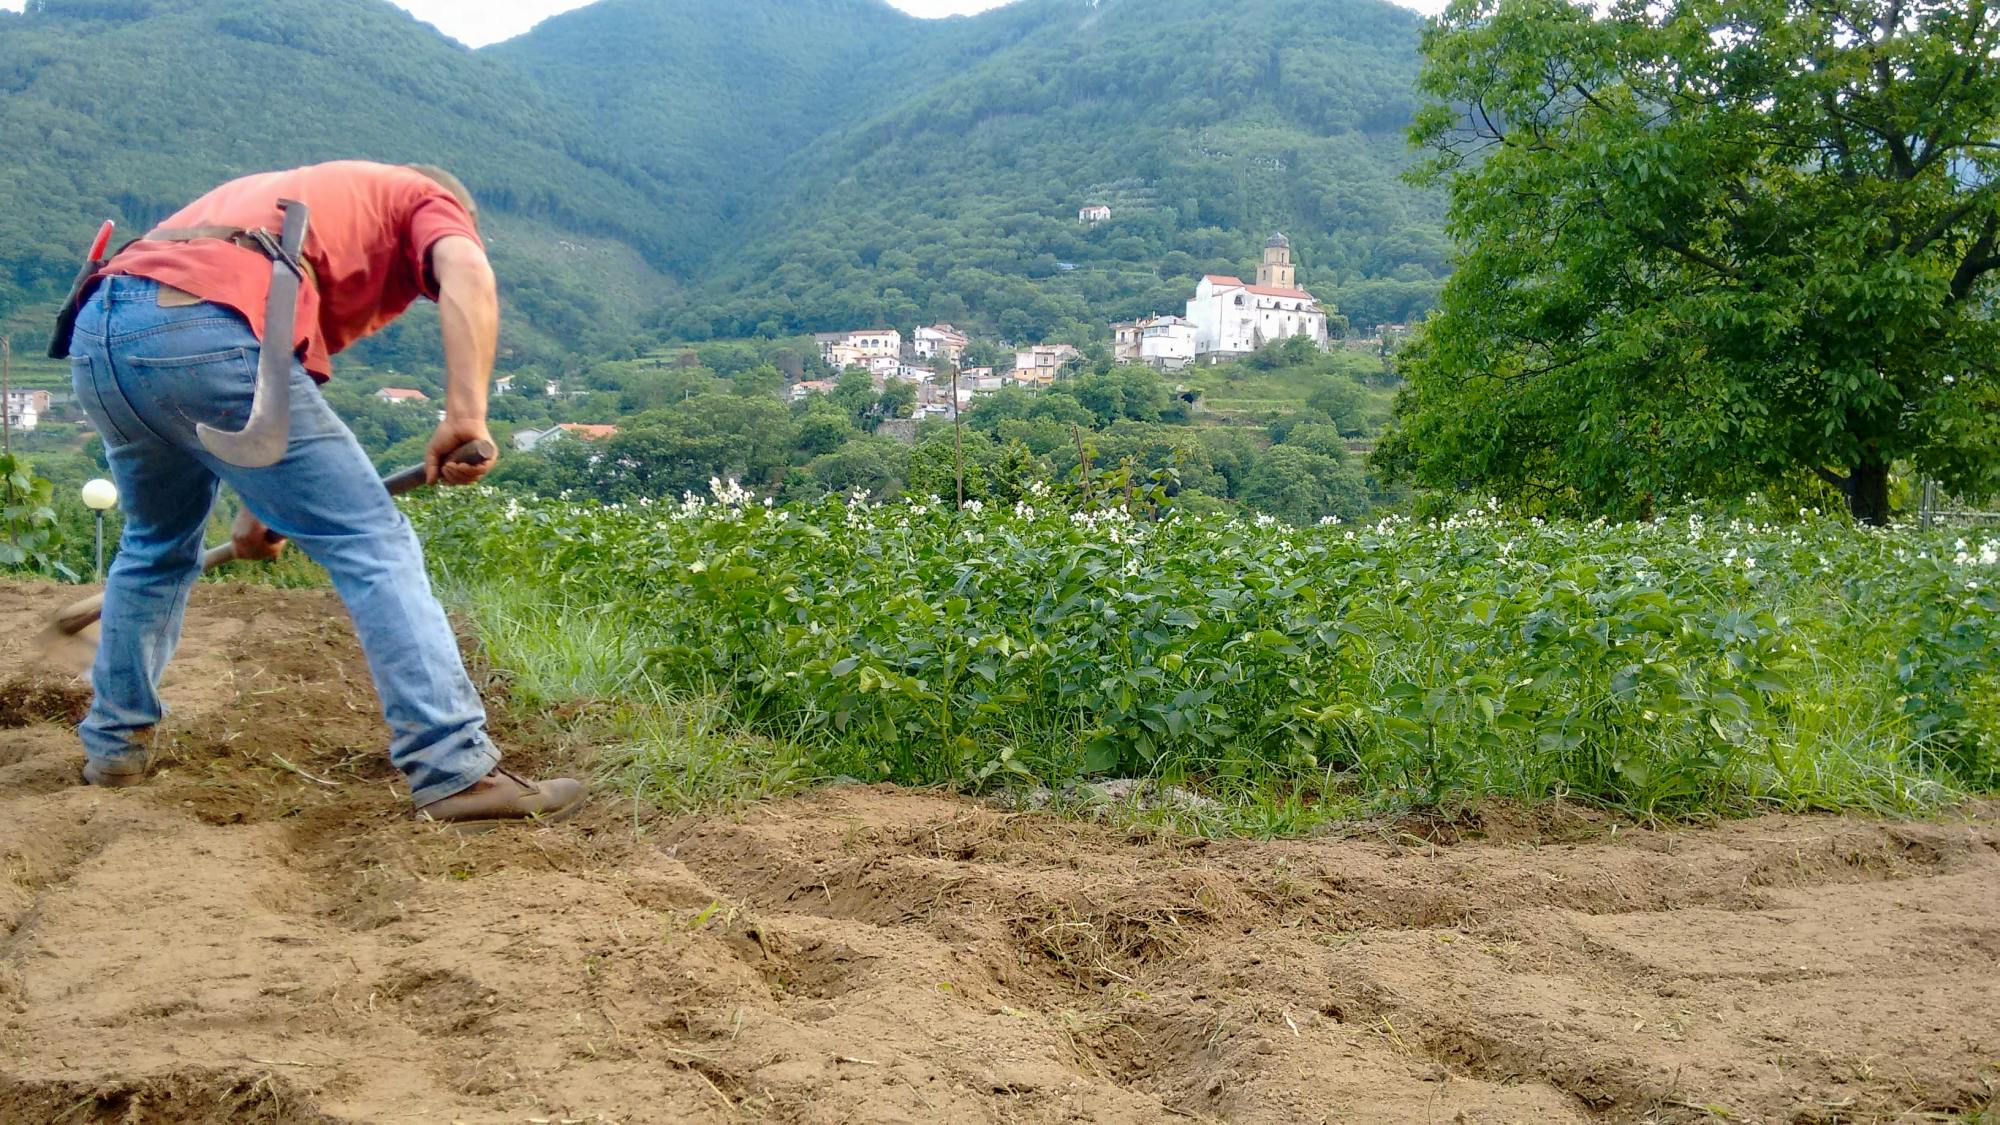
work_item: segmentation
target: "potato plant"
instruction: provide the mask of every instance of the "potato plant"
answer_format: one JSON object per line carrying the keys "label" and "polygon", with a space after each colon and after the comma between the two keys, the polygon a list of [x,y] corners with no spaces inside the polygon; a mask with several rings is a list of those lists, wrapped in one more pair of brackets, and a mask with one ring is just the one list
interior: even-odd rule
{"label": "potato plant", "polygon": [[1809,516],[1787,526],[1715,521],[1693,512],[1636,524],[1521,521],[1487,509],[1440,521],[1292,527],[1274,521],[1077,509],[1043,490],[1010,508],[857,500],[777,508],[720,483],[710,498],[616,506],[447,492],[415,510],[443,584],[495,625],[554,644],[580,628],[625,654],[610,685],[568,683],[559,693],[649,690],[717,697],[734,725],[795,749],[818,775],[958,786],[1055,785],[1103,775],[1155,777],[1238,807],[1409,808],[1483,795],[1579,799],[1653,816],[1745,811],[1760,807],[1912,809],[2000,786],[2000,535],[1865,529]]}

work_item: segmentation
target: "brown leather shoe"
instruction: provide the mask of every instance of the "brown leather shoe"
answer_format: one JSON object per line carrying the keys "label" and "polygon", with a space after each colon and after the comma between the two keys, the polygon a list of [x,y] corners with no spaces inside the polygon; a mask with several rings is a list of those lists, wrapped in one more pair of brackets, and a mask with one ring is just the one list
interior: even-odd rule
{"label": "brown leather shoe", "polygon": [[419,820],[443,823],[462,833],[482,832],[498,826],[526,821],[549,822],[565,820],[583,805],[584,785],[575,779],[559,778],[531,781],[498,766],[468,789],[417,808],[414,815]]}
{"label": "brown leather shoe", "polygon": [[148,776],[146,765],[135,771],[111,771],[100,768],[95,762],[86,761],[82,769],[82,780],[85,785],[101,787],[131,787],[141,784]]}

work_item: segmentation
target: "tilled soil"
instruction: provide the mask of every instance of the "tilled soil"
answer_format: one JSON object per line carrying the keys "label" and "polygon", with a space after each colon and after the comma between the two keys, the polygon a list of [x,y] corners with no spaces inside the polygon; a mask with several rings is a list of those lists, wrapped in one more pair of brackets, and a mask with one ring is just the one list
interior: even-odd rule
{"label": "tilled soil", "polygon": [[[607,794],[570,825],[466,839],[414,825],[381,749],[386,737],[340,605],[328,594],[202,586],[166,693],[177,711],[160,733],[164,769],[144,788],[100,792],[75,785],[77,684],[38,666],[33,631],[74,590],[14,585],[0,591],[0,1121],[22,1121],[1326,1121],[1946,1120],[1989,1106],[2000,1084],[2000,806],[1981,805],[1929,823],[1775,816],[1705,828],[1651,830],[1576,809],[1489,810],[1448,823],[1375,824],[1344,840],[1207,842],[1004,811],[937,793],[846,786],[732,815],[665,820]],[[588,755],[502,725],[521,765],[588,767]]]}

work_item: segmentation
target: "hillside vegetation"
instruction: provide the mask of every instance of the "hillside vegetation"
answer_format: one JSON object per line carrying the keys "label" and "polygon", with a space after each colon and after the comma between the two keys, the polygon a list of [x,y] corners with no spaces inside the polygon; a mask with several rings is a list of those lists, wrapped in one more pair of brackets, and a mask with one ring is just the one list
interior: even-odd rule
{"label": "hillside vegetation", "polygon": [[[0,320],[25,336],[38,335],[98,220],[114,217],[127,238],[141,232],[217,182],[237,174],[345,157],[440,163],[461,171],[487,206],[494,255],[518,316],[509,343],[572,348],[623,340],[603,331],[658,300],[666,288],[625,246],[656,255],[670,238],[647,221],[654,187],[594,138],[586,120],[555,105],[497,63],[474,55],[380,0],[39,0],[29,14],[0,14],[0,199]],[[571,263],[593,251],[621,256],[625,283],[606,286]]]}
{"label": "hillside vegetation", "polygon": [[801,147],[881,100],[885,87],[861,76],[873,70],[893,73],[905,36],[923,25],[879,0],[787,0],[761,3],[738,0],[605,0],[546,20],[527,35],[482,52],[532,79],[532,86],[588,123],[592,137],[644,171],[653,187],[648,220],[666,236],[657,256],[660,264],[684,273],[698,272],[711,255],[731,245],[786,163]]}
{"label": "hillside vegetation", "polygon": [[[874,0],[604,0],[481,53],[469,51],[381,0],[34,0],[26,13],[0,16],[0,320],[25,338],[39,332],[96,220],[110,216],[135,233],[228,175],[337,157],[430,161],[458,170],[482,198],[509,309],[506,365],[560,368],[629,346],[643,321],[661,336],[758,335],[940,318],[1015,337],[1098,332],[1112,317],[1178,308],[1201,271],[1242,271],[1269,232],[1283,228],[1301,253],[1302,280],[1361,322],[1404,319],[1431,299],[1446,264],[1435,202],[1400,183],[1419,20],[1379,0],[1261,0],[1220,8],[1190,0],[1025,0],[972,18],[925,22]],[[413,367],[436,361],[422,321],[363,350],[364,362]],[[1114,220],[1091,231],[1076,223],[1078,206],[1099,200],[1114,207]]]}

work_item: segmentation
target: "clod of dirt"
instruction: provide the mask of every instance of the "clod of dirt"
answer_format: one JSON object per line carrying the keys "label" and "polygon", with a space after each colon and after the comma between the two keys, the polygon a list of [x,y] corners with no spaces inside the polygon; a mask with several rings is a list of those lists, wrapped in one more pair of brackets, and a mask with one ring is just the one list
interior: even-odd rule
{"label": "clod of dirt", "polygon": [[100,1081],[30,1080],[0,1070],[0,1118],[8,1121],[143,1122],[225,1121],[247,1123],[317,1123],[335,1120],[314,1109],[283,1076],[251,1071],[229,1072],[199,1068],[144,1077],[110,1076]]}
{"label": "clod of dirt", "polygon": [[74,727],[82,720],[92,699],[91,689],[73,677],[39,670],[18,673],[0,686],[0,728],[15,729],[42,723],[57,723]]}

